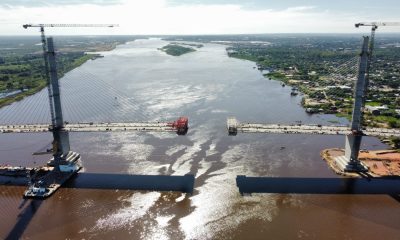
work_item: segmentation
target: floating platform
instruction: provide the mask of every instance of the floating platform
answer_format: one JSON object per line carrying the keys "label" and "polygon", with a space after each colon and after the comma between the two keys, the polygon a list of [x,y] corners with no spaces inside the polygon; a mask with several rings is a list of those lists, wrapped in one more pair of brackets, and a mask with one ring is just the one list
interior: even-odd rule
{"label": "floating platform", "polygon": [[32,168],[20,167],[4,166],[0,166],[0,176],[17,177],[26,177],[30,170],[31,172]]}
{"label": "floating platform", "polygon": [[82,168],[80,160],[80,156],[78,153],[70,151],[66,157],[61,157],[66,160],[63,160],[59,165],[57,169],[54,165],[54,158],[49,162],[47,167],[44,167],[37,170],[32,169],[30,174],[33,175],[27,190],[24,193],[24,198],[33,198],[42,199],[46,198],[50,196],[56,191],[68,180]]}

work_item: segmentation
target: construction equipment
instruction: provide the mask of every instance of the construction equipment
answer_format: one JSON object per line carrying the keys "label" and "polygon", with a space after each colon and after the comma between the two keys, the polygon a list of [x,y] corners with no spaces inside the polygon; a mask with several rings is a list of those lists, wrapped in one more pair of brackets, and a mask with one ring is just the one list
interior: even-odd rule
{"label": "construction equipment", "polygon": [[69,137],[68,132],[64,131],[64,124],[61,103],[59,84],[58,80],[54,45],[52,37],[46,39],[44,31],[44,27],[113,27],[118,25],[110,24],[26,24],[22,26],[26,29],[32,27],[38,27],[40,28],[46,77],[50,108],[51,118],[51,125],[49,129],[53,135],[53,147],[51,153],[53,153],[53,157],[50,161],[52,164],[53,170],[47,172],[47,174],[39,180],[30,180],[29,183],[28,190],[24,192],[24,197],[33,197],[43,198],[49,196],[54,192],[75,173],[77,173],[82,167],[80,163],[80,154],[75,152],[70,151]]}
{"label": "construction equipment", "polygon": [[26,29],[29,27],[38,27],[42,28],[47,27],[117,27],[120,25],[116,24],[25,24],[22,26]]}
{"label": "construction equipment", "polygon": [[24,23],[23,28],[27,29],[28,28],[36,27],[40,28],[43,53],[45,68],[45,74],[48,88],[49,101],[51,117],[53,127],[56,125],[55,120],[54,108],[52,99],[53,95],[52,90],[50,86],[50,77],[49,70],[50,72],[49,64],[47,46],[45,34],[44,29],[46,27],[117,27],[120,25],[116,24],[25,24]]}
{"label": "construction equipment", "polygon": [[377,30],[379,26],[400,26],[400,22],[362,22],[354,24],[357,29],[361,26],[371,26],[371,33],[368,51],[368,58],[365,83],[365,88],[364,90],[365,94],[363,98],[362,104],[363,108],[365,106],[367,89],[369,85],[370,73],[371,66],[373,58],[374,42],[376,28]]}
{"label": "construction equipment", "polygon": [[176,130],[177,134],[180,135],[186,135],[186,134],[188,130],[188,118],[186,117],[181,117],[176,120],[176,121],[166,124]]}
{"label": "construction equipment", "polygon": [[355,27],[358,28],[361,26],[371,26],[371,35],[370,39],[369,52],[370,56],[369,57],[371,61],[374,45],[374,41],[375,33],[376,29],[380,26],[400,26],[400,22],[361,22],[355,24]]}

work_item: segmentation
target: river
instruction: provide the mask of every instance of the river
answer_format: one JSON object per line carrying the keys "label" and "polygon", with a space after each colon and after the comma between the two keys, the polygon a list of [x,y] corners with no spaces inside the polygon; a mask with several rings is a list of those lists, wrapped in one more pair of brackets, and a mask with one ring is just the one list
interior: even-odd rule
{"label": "river", "polygon": [[[86,105],[82,98],[85,92],[80,88],[88,78],[82,78],[82,73],[89,73],[132,98],[140,112],[136,111],[132,118],[155,120],[173,120],[182,115],[189,116],[190,129],[186,137],[167,133],[70,133],[71,148],[81,154],[85,173],[146,174],[181,175],[189,173],[196,175],[195,189],[192,195],[173,192],[152,192],[94,188],[89,189],[69,187],[62,188],[47,200],[23,201],[21,197],[25,188],[20,186],[0,186],[0,238],[15,236],[28,239],[296,239],[397,239],[400,235],[400,197],[386,195],[344,194],[254,194],[243,196],[239,193],[235,180],[237,175],[265,177],[322,178],[338,178],[320,157],[320,151],[326,148],[344,147],[344,136],[256,134],[240,134],[229,137],[226,130],[226,118],[230,116],[249,122],[292,123],[296,121],[326,125],[334,123],[346,124],[347,120],[330,115],[307,115],[300,105],[301,96],[290,97],[290,88],[281,86],[279,82],[264,78],[253,62],[229,58],[223,45],[207,44],[193,52],[178,57],[170,56],[158,50],[168,42],[158,39],[143,39],[118,46],[115,50],[104,53],[105,57],[88,62],[65,75],[61,80],[61,85],[65,86],[64,97],[71,92],[64,114],[68,121],[78,115],[88,120],[97,120],[91,116],[106,117],[103,113]],[[26,166],[39,165],[45,162],[49,156],[31,156],[32,152],[36,151],[52,141],[50,134],[0,134],[0,163]],[[9,107],[16,111],[29,101],[47,107],[46,90]],[[378,139],[365,137],[361,148],[375,149],[386,148]],[[99,92],[92,96],[101,103],[108,94]],[[24,119],[20,113],[8,118],[10,122]],[[47,111],[37,115],[35,120],[47,119]],[[23,109],[24,114],[35,114],[36,109]],[[73,181],[81,182],[86,180],[78,175]],[[73,116],[68,110],[81,112]],[[8,111],[5,107],[0,112],[0,116]]]}

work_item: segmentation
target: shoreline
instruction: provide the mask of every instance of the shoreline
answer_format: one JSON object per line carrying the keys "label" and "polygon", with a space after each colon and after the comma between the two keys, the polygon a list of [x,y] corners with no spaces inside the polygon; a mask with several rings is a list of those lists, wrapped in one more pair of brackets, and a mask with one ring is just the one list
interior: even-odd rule
{"label": "shoreline", "polygon": [[[65,76],[64,75],[73,70],[79,67],[85,63],[90,60],[94,61],[95,59],[103,57],[100,52],[106,52],[111,51],[117,48],[118,44],[119,45],[125,44],[120,42],[119,43],[109,46],[101,48],[98,49],[98,51],[84,52],[83,56],[76,59],[72,62],[70,67],[66,71],[59,74],[58,78],[60,79]],[[13,97],[6,97],[2,99],[0,99],[0,109],[9,105],[13,104],[13,103],[21,101],[27,97],[31,96],[39,92],[45,88],[47,87],[46,79],[44,79],[45,81],[43,85],[43,83],[36,87],[12,96]]]}
{"label": "shoreline", "polygon": [[[362,163],[368,167],[368,171],[366,173],[367,177],[380,178],[400,178],[400,152],[393,150],[376,150],[370,151],[366,150],[362,150],[359,155],[359,159]],[[335,162],[334,158],[338,156],[344,155],[344,150],[337,148],[331,148],[322,150],[320,154],[322,158],[327,164],[329,168],[337,174],[347,177],[366,177],[357,173],[349,172],[345,172],[340,169]]]}
{"label": "shoreline", "polygon": [[[228,53],[228,56],[237,59],[243,60],[250,61],[256,64],[256,66],[263,76],[265,78],[271,80],[277,81],[288,86],[295,87],[296,87],[296,85],[292,85],[285,77],[280,75],[280,73],[274,72],[262,73],[262,69],[259,68],[259,63],[255,60],[248,59],[234,56],[230,56]],[[391,139],[393,138],[383,138],[379,137],[378,139],[383,143],[394,149],[394,150],[399,149],[396,145],[395,140],[397,138]],[[335,114],[336,117],[341,118],[346,118],[350,123],[351,121],[351,114],[345,114],[341,112],[334,113],[330,113],[322,111],[323,112],[317,112],[313,113],[311,112],[308,114]],[[301,101],[301,106],[307,113],[307,106],[304,105],[305,98],[303,97]],[[302,87],[297,87],[297,91],[302,94],[305,95],[307,94],[304,92]]]}

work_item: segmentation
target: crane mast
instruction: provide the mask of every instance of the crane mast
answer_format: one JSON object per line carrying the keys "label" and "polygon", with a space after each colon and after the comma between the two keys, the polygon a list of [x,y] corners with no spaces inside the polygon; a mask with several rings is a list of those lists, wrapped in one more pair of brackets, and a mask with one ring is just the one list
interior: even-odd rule
{"label": "crane mast", "polygon": [[372,55],[372,51],[374,47],[374,42],[375,32],[378,27],[383,26],[400,26],[400,22],[361,22],[355,24],[355,27],[358,28],[361,26],[371,26],[371,33],[369,49],[370,53],[370,59]]}
{"label": "crane mast", "polygon": [[379,26],[400,26],[400,22],[360,22],[355,24],[355,27],[358,28],[362,26],[370,26],[371,28],[371,33],[369,45],[368,50],[368,57],[366,74],[365,81],[364,95],[362,103],[363,108],[365,106],[366,96],[367,89],[369,85],[370,75],[370,71],[373,58],[374,45],[375,39],[375,33]]}
{"label": "crane mast", "polygon": [[[143,131],[175,132],[179,135],[185,135],[188,130],[188,117],[181,117],[174,122],[164,123],[159,122],[153,123],[87,123],[71,125],[63,121],[63,117],[60,94],[59,83],[57,74],[56,53],[52,37],[46,38],[44,28],[51,27],[116,27],[119,25],[113,24],[26,24],[22,26],[26,29],[34,27],[40,29],[42,44],[46,77],[48,88],[51,117],[51,126],[44,124],[42,126],[41,131],[48,131],[52,132],[53,138],[53,158],[47,163],[46,167],[36,169],[36,167],[29,172],[29,184],[28,188],[24,193],[24,197],[29,198],[46,198],[52,194],[63,184],[82,168],[80,154],[76,152],[70,151],[69,138],[68,132],[73,131]],[[28,132],[34,129],[39,129],[40,125],[24,125],[24,128],[28,127]],[[8,125],[4,130],[4,126],[0,126],[0,133],[11,132]],[[164,182],[162,189],[173,190],[178,188],[171,186],[166,188]],[[190,176],[189,179],[185,175],[185,180],[189,180],[193,186],[194,177]],[[46,173],[36,174],[42,170]],[[17,132],[23,132],[22,128]],[[191,187],[187,188],[190,192]]]}
{"label": "crane mast", "polygon": [[51,117],[51,126],[49,130],[52,132],[53,138],[53,158],[46,164],[54,168],[43,176],[38,178],[34,169],[30,175],[29,186],[27,192],[26,190],[23,197],[41,198],[49,196],[55,191],[67,180],[75,173],[79,171],[82,167],[80,163],[80,154],[70,150],[69,136],[67,131],[64,130],[64,124],[63,120],[59,86],[54,45],[52,37],[46,39],[44,28],[47,27],[113,27],[118,25],[110,24],[26,24],[22,26],[26,29],[34,27],[40,29],[45,69],[45,73],[48,91]]}
{"label": "crane mast", "polygon": [[26,24],[22,26],[26,29],[34,27],[35,28],[39,28],[41,33],[41,38],[44,60],[45,73],[49,98],[50,111],[51,117],[51,130],[53,134],[53,154],[56,169],[60,163],[65,160],[66,156],[70,155],[69,139],[68,132],[64,131],[64,124],[63,120],[58,79],[54,45],[51,37],[46,39],[44,28],[47,27],[114,27],[119,25],[113,24]]}
{"label": "crane mast", "polygon": [[49,59],[47,46],[47,42],[44,29],[46,27],[117,27],[120,25],[116,24],[24,24],[22,27],[26,29],[34,27],[36,28],[40,28],[42,48],[43,49],[43,53],[45,72],[47,86],[49,98],[50,111],[51,117],[51,122],[53,129],[57,126],[53,98],[53,91],[51,85],[51,81],[49,71],[50,73]]}

